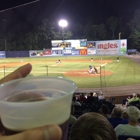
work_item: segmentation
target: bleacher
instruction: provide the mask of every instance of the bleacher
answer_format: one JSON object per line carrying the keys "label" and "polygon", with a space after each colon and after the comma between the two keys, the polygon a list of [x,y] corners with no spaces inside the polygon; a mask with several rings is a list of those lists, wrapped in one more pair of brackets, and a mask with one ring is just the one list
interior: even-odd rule
{"label": "bleacher", "polygon": [[[129,96],[132,96],[129,94],[123,95],[117,96],[119,95],[110,96],[106,96],[104,100],[98,100],[98,96],[99,94],[98,92],[97,96],[93,97],[96,99],[92,99],[94,100],[89,102],[87,97],[85,101],[81,101],[80,99],[80,95],[81,93],[79,93],[77,92],[73,95],[77,97],[77,101],[81,103],[81,106],[74,105],[74,107],[75,109],[73,114],[71,114],[77,118],[84,114],[85,113],[90,112],[94,112],[99,113],[99,111],[101,107],[103,104],[108,106],[109,110],[108,114],[110,115],[114,107],[115,107],[119,104],[121,106],[123,106],[123,103],[122,103],[124,99],[125,99]],[[73,125],[69,125],[68,134],[68,140],[69,140],[70,130],[72,126]],[[126,137],[119,137],[119,140],[125,140]],[[83,94],[84,94],[83,92],[82,95]],[[86,92],[85,94],[87,94]],[[140,138],[139,136],[138,138]]]}

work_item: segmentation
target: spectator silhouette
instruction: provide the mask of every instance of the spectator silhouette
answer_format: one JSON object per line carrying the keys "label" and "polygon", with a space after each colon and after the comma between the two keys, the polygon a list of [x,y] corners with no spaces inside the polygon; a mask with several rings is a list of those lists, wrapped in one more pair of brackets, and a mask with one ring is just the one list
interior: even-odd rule
{"label": "spectator silhouette", "polygon": [[87,102],[89,103],[93,103],[93,102],[98,100],[98,98],[95,92],[94,95],[92,91],[89,96],[87,98]]}
{"label": "spectator silhouette", "polygon": [[120,107],[116,107],[112,110],[111,114],[111,118],[108,119],[108,120],[112,125],[114,128],[120,124],[128,124],[128,120],[121,117],[122,115],[122,111]]}
{"label": "spectator silhouette", "polygon": [[133,106],[129,106],[126,111],[127,111],[129,119],[129,123],[124,125],[125,124],[121,124],[119,125],[115,128],[116,134],[117,136],[122,135],[129,135],[136,136],[140,136],[140,127],[138,125],[138,120],[140,117],[140,111],[137,107]]}
{"label": "spectator silhouette", "polygon": [[72,105],[75,106],[81,106],[81,103],[77,101],[75,95],[74,95],[72,99]]}
{"label": "spectator silhouette", "polygon": [[109,117],[110,119],[110,115],[107,113],[109,113],[109,109],[108,106],[103,104],[100,109],[99,111],[104,117],[108,119]]}

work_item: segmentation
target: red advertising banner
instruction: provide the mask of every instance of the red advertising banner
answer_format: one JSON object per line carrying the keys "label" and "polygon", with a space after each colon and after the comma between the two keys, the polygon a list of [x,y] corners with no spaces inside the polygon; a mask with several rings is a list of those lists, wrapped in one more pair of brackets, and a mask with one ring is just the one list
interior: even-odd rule
{"label": "red advertising banner", "polygon": [[51,55],[52,54],[51,50],[44,50],[43,53],[43,55]]}

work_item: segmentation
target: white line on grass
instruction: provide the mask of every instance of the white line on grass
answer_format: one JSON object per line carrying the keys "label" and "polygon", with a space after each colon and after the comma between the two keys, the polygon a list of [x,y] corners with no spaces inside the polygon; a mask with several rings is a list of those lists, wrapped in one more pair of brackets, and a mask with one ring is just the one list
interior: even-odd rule
{"label": "white line on grass", "polygon": [[103,64],[102,63],[101,67],[107,65],[107,63]]}

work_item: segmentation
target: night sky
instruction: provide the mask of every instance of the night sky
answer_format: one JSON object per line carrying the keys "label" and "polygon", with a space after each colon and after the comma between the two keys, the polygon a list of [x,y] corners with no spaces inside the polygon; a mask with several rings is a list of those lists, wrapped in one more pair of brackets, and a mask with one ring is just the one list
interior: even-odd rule
{"label": "night sky", "polygon": [[[15,18],[19,16],[20,17],[19,19],[25,20],[30,19],[31,24],[35,24],[39,22],[42,18],[47,18],[57,23],[59,19],[64,18],[68,20],[69,24],[73,24],[77,22],[84,24],[89,20],[91,20],[95,24],[105,23],[108,17],[113,16],[120,18],[125,18],[124,22],[127,22],[134,17],[133,16],[135,10],[140,8],[140,0],[1,0],[0,9],[1,10],[0,15],[0,20],[5,19],[8,21],[11,15],[15,13]],[[33,1],[37,1],[37,2],[25,5],[20,7],[22,4],[33,2]],[[14,8],[10,10],[4,10],[9,8],[16,7],[14,6],[19,6],[18,8]]]}

